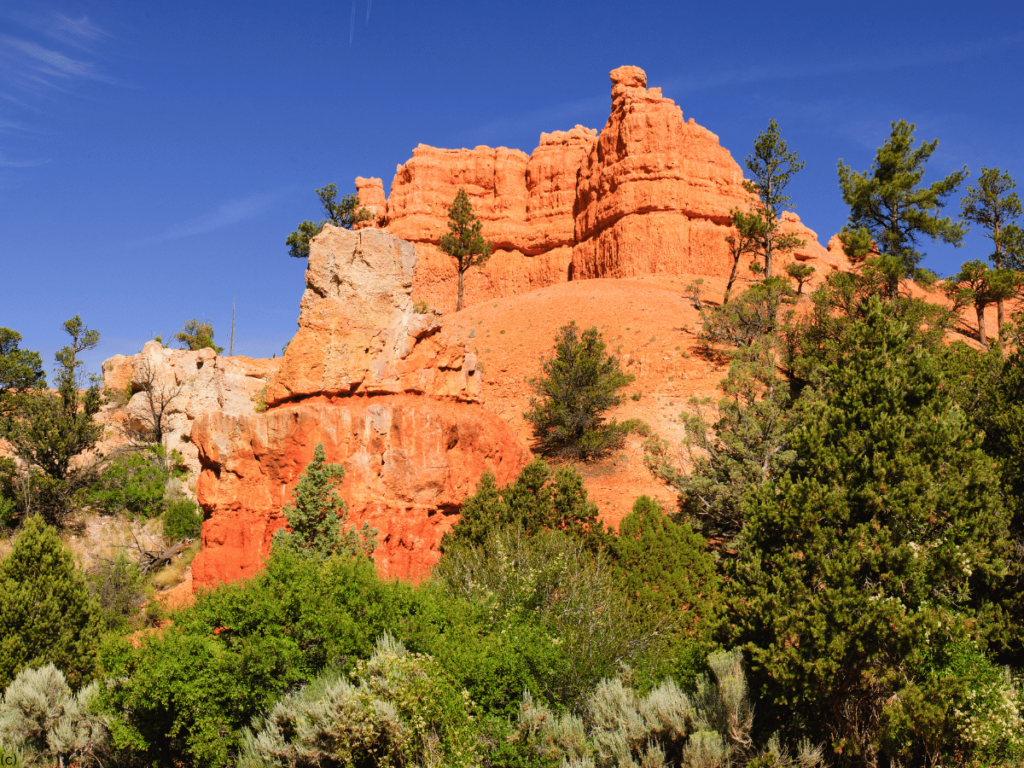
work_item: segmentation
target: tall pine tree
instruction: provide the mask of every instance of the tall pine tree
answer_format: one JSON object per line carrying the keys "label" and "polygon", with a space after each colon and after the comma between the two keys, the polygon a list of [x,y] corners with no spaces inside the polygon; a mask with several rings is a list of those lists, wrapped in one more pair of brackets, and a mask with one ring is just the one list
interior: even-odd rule
{"label": "tall pine tree", "polygon": [[972,641],[980,633],[968,610],[976,579],[998,580],[1003,571],[1008,517],[999,494],[995,462],[981,451],[981,436],[949,394],[935,355],[917,342],[918,329],[896,319],[879,298],[872,298],[863,318],[849,325],[842,351],[824,370],[818,391],[806,390],[797,405],[799,422],[789,437],[797,459],[775,483],[760,486],[747,500],[747,521],[740,552],[729,574],[731,641],[747,644],[766,705],[787,720],[796,714],[816,739],[826,739],[852,764],[879,765],[886,707],[899,700],[930,648]]}
{"label": "tall pine tree", "polygon": [[73,688],[78,688],[90,679],[95,669],[95,659],[100,637],[100,618],[98,608],[84,577],[76,568],[69,552],[65,550],[55,530],[37,516],[29,519],[15,540],[11,553],[0,562],[0,653],[0,689],[5,688],[22,669],[52,663],[62,671]]}
{"label": "tall pine tree", "polygon": [[914,125],[901,120],[891,124],[891,135],[879,149],[870,170],[856,173],[840,159],[838,166],[839,179],[844,201],[850,208],[849,221],[840,236],[846,253],[854,262],[868,258],[868,263],[884,277],[884,289],[891,300],[896,297],[900,280],[916,276],[923,255],[919,248],[921,238],[926,237],[954,245],[961,245],[966,229],[948,217],[940,218],[937,214],[968,175],[965,168],[927,186],[923,186],[924,166],[938,146],[938,139],[914,147]]}

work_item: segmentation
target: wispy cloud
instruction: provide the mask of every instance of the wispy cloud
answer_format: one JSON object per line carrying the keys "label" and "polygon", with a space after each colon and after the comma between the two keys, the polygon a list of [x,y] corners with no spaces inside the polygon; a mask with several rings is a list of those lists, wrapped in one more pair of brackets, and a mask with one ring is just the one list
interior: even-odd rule
{"label": "wispy cloud", "polygon": [[108,33],[92,22],[89,18],[84,16],[80,19],[73,19],[61,14],[53,14],[49,23],[44,26],[41,31],[53,38],[62,42],[84,48],[110,36]]}
{"label": "wispy cloud", "polygon": [[0,36],[0,43],[18,54],[22,64],[43,75],[53,76],[63,78],[73,77],[89,79],[102,79],[98,73],[94,64],[75,59],[32,42],[6,36]]}
{"label": "wispy cloud", "polygon": [[294,192],[294,188],[288,188],[229,201],[222,204],[213,211],[197,218],[173,226],[162,232],[135,242],[135,246],[153,245],[205,234],[253,219],[274,208],[285,198]]}
{"label": "wispy cloud", "polygon": [[50,162],[50,159],[38,160],[18,160],[12,159],[0,153],[0,167],[7,168],[26,168],[44,165]]}
{"label": "wispy cloud", "polygon": [[888,56],[878,49],[866,49],[863,56],[855,58],[833,59],[826,61],[815,60],[813,64],[766,67],[755,66],[742,69],[726,70],[689,77],[678,78],[664,82],[665,91],[684,93],[707,89],[729,87],[769,81],[779,81],[877,71],[890,71],[913,67],[928,66],[964,61],[1003,50],[1018,48],[1022,40],[1020,34],[986,40],[969,41],[958,47],[948,46],[921,49]]}

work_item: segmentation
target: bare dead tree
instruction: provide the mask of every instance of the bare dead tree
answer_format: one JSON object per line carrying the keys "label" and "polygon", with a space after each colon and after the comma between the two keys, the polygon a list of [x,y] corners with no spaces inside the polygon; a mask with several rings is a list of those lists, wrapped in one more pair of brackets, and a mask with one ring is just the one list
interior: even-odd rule
{"label": "bare dead tree", "polygon": [[148,360],[144,358],[137,363],[135,379],[141,387],[141,392],[144,396],[145,408],[134,418],[125,423],[124,430],[129,439],[137,443],[162,445],[166,426],[166,418],[169,414],[172,403],[182,394],[187,382],[184,382],[170,386],[160,386],[156,373]]}

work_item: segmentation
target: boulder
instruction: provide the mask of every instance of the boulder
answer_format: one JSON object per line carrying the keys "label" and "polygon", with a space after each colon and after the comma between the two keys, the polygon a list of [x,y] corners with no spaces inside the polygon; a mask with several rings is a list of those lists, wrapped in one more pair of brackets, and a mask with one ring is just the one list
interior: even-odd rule
{"label": "boulder", "polygon": [[167,448],[179,451],[192,479],[197,477],[200,469],[198,452],[189,437],[193,422],[199,414],[214,412],[235,415],[255,413],[270,378],[281,361],[234,356],[221,356],[211,349],[192,351],[165,348],[159,341],[151,340],[145,344],[141,352],[133,356],[118,355],[103,362],[104,388],[122,393],[130,385],[132,394],[125,406],[104,412],[103,419],[112,426],[111,437],[103,446],[105,452],[116,447],[133,435],[143,438],[153,429],[155,415],[159,414],[163,433],[163,443]]}

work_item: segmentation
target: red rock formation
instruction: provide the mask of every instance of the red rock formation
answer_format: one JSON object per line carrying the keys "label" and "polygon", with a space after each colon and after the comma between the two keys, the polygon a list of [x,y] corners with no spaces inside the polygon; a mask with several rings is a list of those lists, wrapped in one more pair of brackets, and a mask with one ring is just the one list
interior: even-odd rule
{"label": "red rock formation", "polygon": [[[600,134],[580,126],[566,132],[544,133],[532,155],[504,148],[447,150],[418,145],[409,161],[398,168],[387,201],[377,180],[356,180],[361,201],[376,212],[386,208],[382,226],[415,244],[420,258],[413,285],[413,296],[446,310],[454,308],[456,270],[452,259],[435,248],[446,227],[447,207],[460,187],[465,188],[496,250],[488,264],[467,273],[466,303],[472,304],[496,297],[523,293],[564,280],[654,274],[728,275],[731,265],[726,239],[731,208],[749,206],[751,198],[742,185],[742,170],[709,130],[683,118],[681,110],[657,88],[646,89],[646,74],[638,67],[620,67],[612,72],[612,111]],[[784,229],[798,232],[808,243],[778,266],[793,258],[819,264],[822,275],[837,266],[810,230],[793,218],[784,220]]]}
{"label": "red rock formation", "polygon": [[392,394],[411,392],[474,401],[479,391],[475,357],[464,347],[437,333],[441,328],[436,311],[414,307],[410,294],[417,255],[412,245],[380,230],[366,229],[355,232],[328,225],[313,241],[306,274],[307,287],[302,298],[298,332],[286,349],[278,373],[267,387],[266,403],[270,406],[313,395]]}
{"label": "red rock formation", "polygon": [[416,256],[413,246],[388,233],[366,228],[356,232],[328,226],[312,242],[298,329],[266,390],[266,413],[230,414],[211,409],[195,420],[190,434],[203,468],[195,492],[207,515],[203,528],[203,550],[192,565],[195,589],[251,575],[262,567],[274,532],[286,523],[280,512],[318,443],[323,443],[329,461],[345,464],[347,475],[340,492],[349,505],[352,524],[367,521],[379,530],[379,547],[374,557],[384,575],[419,580],[439,557],[438,546],[464,499],[472,493],[484,469],[492,469],[503,483],[513,479],[531,456],[504,421],[478,404],[479,372],[475,355],[442,331],[437,313],[414,306],[410,296]]}
{"label": "red rock formation", "polygon": [[[567,279],[574,236],[573,210],[577,172],[597,134],[593,130],[578,126],[571,130],[542,134],[539,145],[530,156],[516,149],[478,147],[472,150],[443,150],[420,145],[413,152],[413,158],[398,168],[386,206],[386,229],[416,244],[419,262],[414,279],[414,297],[446,310],[455,308],[451,286],[456,274],[453,260],[435,247],[447,227],[447,209],[460,187],[464,187],[483,226],[483,235],[495,244],[492,257],[486,265],[467,274],[466,297],[471,301],[520,293]],[[359,186],[360,201],[379,206],[376,188],[367,187],[366,195]]]}
{"label": "red rock formation", "polygon": [[203,548],[193,564],[193,578],[197,588],[249,576],[261,568],[274,532],[286,524],[281,512],[318,442],[323,444],[328,461],[344,464],[347,473],[339,492],[349,505],[349,523],[361,525],[365,520],[379,531],[375,559],[383,576],[420,580],[439,558],[438,546],[444,533],[451,529],[463,500],[472,493],[484,469],[493,470],[502,484],[515,478],[530,456],[502,419],[477,405],[404,395],[367,398],[317,398],[276,408],[263,414],[235,418],[209,412],[196,421],[191,437],[199,447],[204,468],[196,491],[209,515],[203,529]]}

